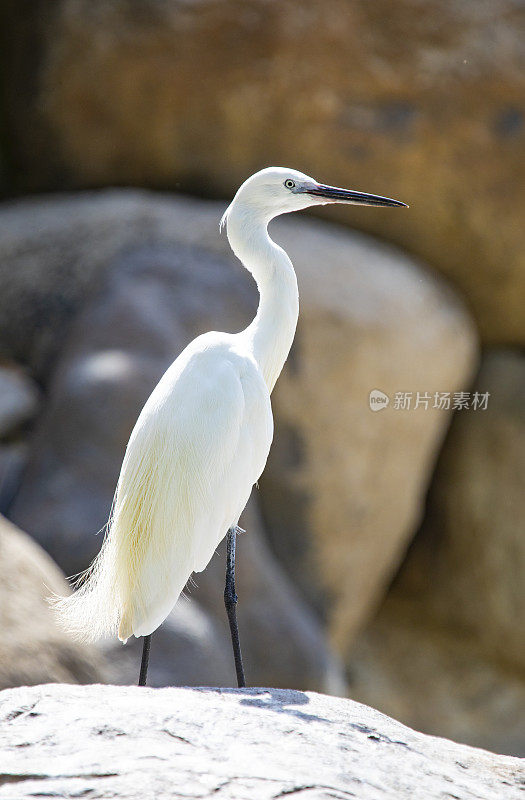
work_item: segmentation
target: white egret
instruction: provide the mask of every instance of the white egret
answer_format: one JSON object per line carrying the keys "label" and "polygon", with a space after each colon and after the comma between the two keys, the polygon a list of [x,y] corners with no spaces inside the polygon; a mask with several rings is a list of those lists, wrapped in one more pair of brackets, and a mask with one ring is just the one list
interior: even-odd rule
{"label": "white egret", "polygon": [[236,618],[235,547],[238,520],[264,468],[274,432],[270,395],[288,355],[295,333],[299,310],[297,279],[289,256],[268,236],[267,225],[276,216],[319,204],[338,203],[377,206],[405,206],[402,202],[384,197],[327,186],[293,169],[271,167],[255,173],[242,184],[221,220],[234,253],[255,278],[260,295],[258,311],[250,325],[238,334],[209,332],[194,339],[167,370],[151,394],[139,416],[128,443],[103,546],[73,594],[54,603],[61,622],[78,638],[90,641],[115,632],[123,643],[132,635],[144,638],[139,684],[145,685],[151,636],[170,613],[192,573],[204,570],[223,537],[227,534],[227,565],[224,598],[231,631],[238,685],[245,685]]}

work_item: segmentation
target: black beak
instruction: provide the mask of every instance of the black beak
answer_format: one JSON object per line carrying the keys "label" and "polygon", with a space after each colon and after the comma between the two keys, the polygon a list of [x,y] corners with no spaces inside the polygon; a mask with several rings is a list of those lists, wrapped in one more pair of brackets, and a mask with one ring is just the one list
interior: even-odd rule
{"label": "black beak", "polygon": [[364,205],[380,207],[408,207],[408,205],[400,201],[385,197],[352,190],[348,190],[321,184],[317,184],[315,187],[305,190],[308,194],[325,198],[334,202],[344,202],[359,205]]}

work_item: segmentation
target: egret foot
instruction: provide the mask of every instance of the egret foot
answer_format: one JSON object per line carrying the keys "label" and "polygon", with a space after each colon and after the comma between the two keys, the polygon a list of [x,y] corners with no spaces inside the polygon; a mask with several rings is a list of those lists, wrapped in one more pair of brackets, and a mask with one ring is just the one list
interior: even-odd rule
{"label": "egret foot", "polygon": [[224,600],[230,628],[235,665],[237,677],[238,687],[242,688],[246,686],[239,637],[236,613],[237,596],[235,589],[235,559],[236,537],[238,530],[236,526],[228,530],[227,537],[227,555],[226,580],[224,594]]}
{"label": "egret foot", "polygon": [[144,636],[142,657],[138,685],[141,686],[145,686],[146,684],[147,675],[151,642],[151,634]]}

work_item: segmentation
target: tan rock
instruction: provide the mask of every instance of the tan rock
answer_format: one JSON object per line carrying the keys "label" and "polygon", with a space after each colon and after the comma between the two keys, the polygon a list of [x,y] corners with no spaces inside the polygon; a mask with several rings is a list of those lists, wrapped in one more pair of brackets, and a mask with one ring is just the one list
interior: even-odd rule
{"label": "tan rock", "polygon": [[455,414],[430,490],[425,519],[397,579],[377,617],[347,654],[352,697],[372,704],[429,733],[450,736],[469,743],[517,755],[525,755],[525,613],[525,542],[523,537],[525,450],[525,359],[521,353],[506,350],[487,352],[473,388],[490,394],[486,410],[463,410]]}
{"label": "tan rock", "polygon": [[525,753],[525,684],[522,671],[510,669],[484,648],[476,638],[453,626],[440,626],[431,620],[415,598],[410,603],[395,594],[385,602],[376,618],[359,638],[347,659],[350,697],[373,706],[428,734],[453,738],[458,741],[499,752],[523,757]]}
{"label": "tan rock", "polygon": [[[283,225],[277,239],[289,252],[300,273],[301,316],[289,366],[274,389],[273,406],[277,422],[274,445],[260,483],[264,517],[269,524],[273,545],[305,593],[320,600],[334,641],[343,653],[360,625],[367,620],[402,559],[409,540],[421,521],[425,496],[438,450],[450,418],[450,412],[433,408],[435,392],[454,392],[468,387],[475,356],[475,335],[469,319],[453,294],[411,260],[390,248],[372,245],[369,240],[310,223],[297,229]],[[390,404],[376,413],[369,408],[369,394],[374,389],[389,395]],[[404,410],[395,407],[397,392],[411,394],[411,409]]]}
{"label": "tan rock", "polygon": [[68,589],[62,574],[49,556],[25,534],[0,516],[0,659],[0,684],[2,688],[51,682],[92,683],[102,680],[104,666],[102,658],[94,649],[75,643],[56,626],[52,612],[46,600],[53,593],[67,593]]}
{"label": "tan rock", "polygon": [[[257,503],[257,494],[255,491],[239,522],[247,532],[238,536],[237,549],[236,588],[239,600],[237,614],[248,685],[267,685],[283,688],[292,686],[296,688],[317,687],[325,693],[339,696],[346,695],[347,689],[342,662],[329,646],[326,632],[318,617],[304,600],[268,546],[266,530],[263,526]],[[224,541],[204,573],[194,576],[197,587],[191,591],[192,599],[198,600],[222,629],[229,650],[229,631],[222,601],[225,573],[226,549]]]}
{"label": "tan rock", "polygon": [[438,464],[429,496],[427,517],[402,575],[399,591],[405,597],[415,599],[426,608],[429,617],[448,627],[455,627],[470,633],[489,654],[500,663],[523,670],[525,666],[525,540],[523,534],[525,507],[523,477],[525,470],[525,359],[521,353],[501,350],[489,352],[484,358],[475,386],[481,392],[490,392],[487,411],[463,411],[456,415]]}
{"label": "tan rock", "polygon": [[397,242],[452,279],[467,297],[486,340],[524,343],[525,247],[522,219],[525,63],[523,5],[510,0],[480,5],[479,0],[447,1],[333,0],[245,1],[180,3],[159,2],[147,7],[130,1],[60,0],[45,26],[37,5],[33,22],[30,9],[11,3],[12,34],[6,42],[5,60],[10,149],[20,188],[131,184],[180,188],[212,196],[230,196],[245,176],[269,163],[289,164],[329,182],[394,195],[411,204],[410,215],[368,209],[329,211],[343,221]]}

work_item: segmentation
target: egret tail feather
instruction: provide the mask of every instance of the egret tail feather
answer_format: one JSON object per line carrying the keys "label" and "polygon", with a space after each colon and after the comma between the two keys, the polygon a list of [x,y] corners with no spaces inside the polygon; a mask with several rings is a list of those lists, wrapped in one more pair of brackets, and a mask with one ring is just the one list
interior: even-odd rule
{"label": "egret tail feather", "polygon": [[110,539],[106,538],[101,550],[89,568],[71,583],[75,589],[71,595],[65,597],[55,596],[50,598],[50,603],[54,609],[57,621],[75,640],[83,642],[92,642],[117,632],[122,616],[122,611],[114,580],[114,567],[111,554],[112,548]]}

